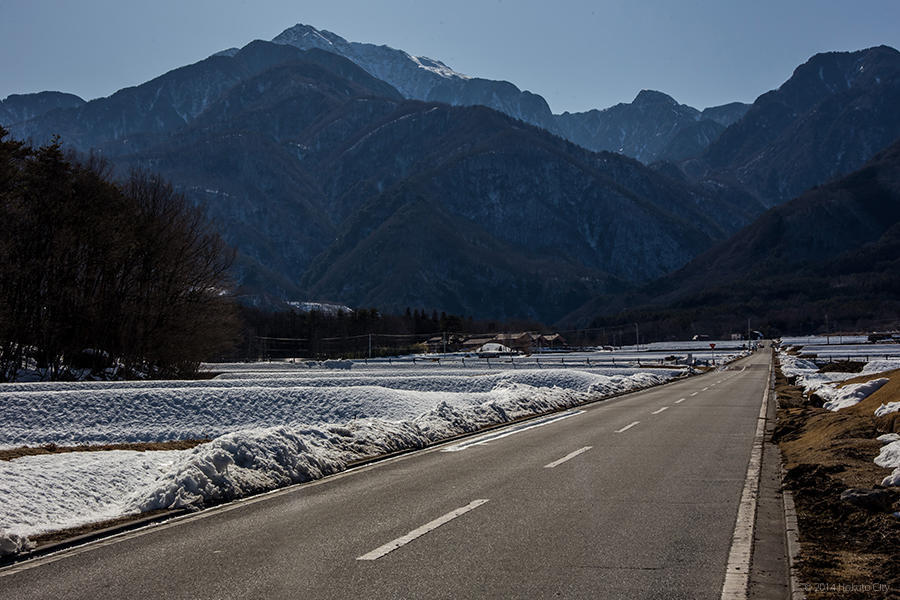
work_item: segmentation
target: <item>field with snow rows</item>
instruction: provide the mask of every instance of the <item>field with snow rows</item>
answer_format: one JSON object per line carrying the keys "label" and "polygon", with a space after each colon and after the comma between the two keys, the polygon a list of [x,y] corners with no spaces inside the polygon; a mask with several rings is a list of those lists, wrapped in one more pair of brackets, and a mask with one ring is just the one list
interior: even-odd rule
{"label": "field with snow rows", "polygon": [[527,368],[591,368],[630,369],[655,366],[660,367],[670,366],[674,363],[669,358],[684,359],[689,353],[695,360],[706,361],[727,362],[743,354],[741,342],[721,342],[722,346],[717,345],[715,350],[711,349],[708,342],[678,342],[651,344],[638,349],[632,346],[609,351],[551,353],[494,358],[480,358],[470,353],[426,354],[387,358],[375,358],[366,360],[328,361],[321,363],[303,359],[237,363],[205,363],[201,370],[217,373],[236,374],[251,372],[287,372],[319,369],[325,366],[352,368],[354,372],[363,371],[374,374],[385,369],[393,373],[405,369],[432,373],[445,369],[477,374]]}
{"label": "field with snow rows", "polygon": [[285,367],[283,371],[250,372],[246,371],[228,372],[208,381],[98,382],[9,384],[0,387],[0,448],[47,444],[70,445],[125,442],[153,442],[197,438],[211,438],[249,428],[345,423],[354,419],[377,418],[397,421],[412,419],[444,403],[456,407],[470,407],[492,402],[511,388],[556,389],[588,394],[609,395],[649,385],[683,373],[675,369],[607,368],[464,370],[405,365],[392,367],[386,364],[337,369]]}
{"label": "field with snow rows", "polygon": [[868,339],[867,335],[833,335],[829,336],[804,336],[784,337],[780,339],[783,346],[794,345],[799,345],[804,346],[808,345],[863,344],[867,343]]}
{"label": "field with snow rows", "polygon": [[816,358],[833,360],[846,359],[866,360],[900,358],[900,344],[866,343],[860,344],[818,344],[804,345],[800,351],[800,355],[809,357],[815,355]]}

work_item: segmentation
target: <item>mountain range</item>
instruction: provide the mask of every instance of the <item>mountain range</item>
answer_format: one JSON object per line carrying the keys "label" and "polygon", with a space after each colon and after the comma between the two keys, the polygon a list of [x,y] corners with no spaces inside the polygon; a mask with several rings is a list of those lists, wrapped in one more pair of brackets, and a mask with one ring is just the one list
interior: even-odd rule
{"label": "mountain range", "polygon": [[425,57],[417,57],[388,46],[350,42],[334,33],[298,23],[275,37],[273,42],[305,49],[317,48],[346,57],[374,76],[391,84],[406,98],[462,106],[483,105],[561,136],[590,150],[618,152],[648,163],[658,160],[680,160],[699,155],[723,129],[741,117],[749,105],[734,103],[701,111],[682,105],[663,93],[646,90],[641,91],[632,103],[622,103],[607,109],[554,115],[543,97],[528,91],[523,91],[510,82],[470,77],[455,71],[440,61]]}
{"label": "mountain range", "polygon": [[57,133],[72,149],[102,153],[122,175],[134,167],[160,172],[194,201],[202,203],[239,254],[234,271],[243,293],[255,298],[312,299],[393,310],[419,306],[490,318],[529,317],[552,323],[570,313],[583,320],[603,307],[590,298],[637,298],[632,290],[675,271],[754,222],[758,216],[807,189],[858,168],[900,135],[896,112],[900,55],[888,47],[815,55],[778,89],[762,95],[751,105],[736,103],[698,111],[659,92],[643,90],[632,103],[586,113],[553,115],[543,98],[507,83],[467,77],[436,61],[383,46],[349,42],[334,34],[298,24],[273,39],[225,51],[142,84],[90,102],[59,92],[12,96],[0,103],[0,121],[18,137],[42,144]]}
{"label": "mountain range", "polygon": [[856,52],[837,52],[818,54],[796,69],[789,80],[777,89],[761,95],[740,120],[729,127],[695,160],[685,161],[684,170],[694,177],[712,176],[750,191],[769,206],[791,199],[813,186],[858,169],[871,157],[900,136],[900,52],[886,45]]}

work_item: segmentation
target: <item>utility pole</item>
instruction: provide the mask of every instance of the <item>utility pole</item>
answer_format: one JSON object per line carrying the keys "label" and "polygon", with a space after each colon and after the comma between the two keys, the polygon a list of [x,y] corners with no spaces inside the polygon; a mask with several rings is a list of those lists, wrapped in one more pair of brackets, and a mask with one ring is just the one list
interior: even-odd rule
{"label": "utility pole", "polygon": [[368,358],[372,358],[372,335],[370,332],[368,335]]}
{"label": "utility pole", "polygon": [[639,330],[638,323],[634,323],[635,327],[636,335],[636,349],[640,350],[639,349]]}
{"label": "utility pole", "polygon": [[826,344],[830,346],[830,342],[829,325],[828,315],[826,312],[825,317],[826,339]]}

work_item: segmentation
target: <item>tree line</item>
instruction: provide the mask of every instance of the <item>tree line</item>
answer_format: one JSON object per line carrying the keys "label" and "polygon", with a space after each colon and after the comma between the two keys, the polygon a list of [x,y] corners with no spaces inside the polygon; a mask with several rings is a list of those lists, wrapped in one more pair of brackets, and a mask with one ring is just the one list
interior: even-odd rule
{"label": "tree line", "polygon": [[253,360],[290,357],[323,358],[360,358],[368,356],[386,356],[423,351],[422,343],[431,337],[444,334],[453,335],[493,334],[500,331],[547,331],[544,325],[532,320],[512,320],[508,321],[482,320],[431,310],[405,308],[404,313],[394,314],[373,308],[328,312],[316,310],[300,311],[293,308],[277,309],[266,309],[243,305],[237,308],[242,326],[241,341],[234,348],[229,357],[236,360]]}
{"label": "tree line", "polygon": [[115,182],[105,164],[94,156],[82,159],[63,153],[58,139],[38,148],[7,138],[9,132],[0,126],[0,381],[12,381],[22,369],[33,369],[48,379],[64,379],[86,369],[117,376],[183,377],[194,372],[201,361],[230,348],[239,334],[235,311],[226,295],[229,285],[227,273],[233,255],[202,213],[158,176],[136,170],[123,182]]}

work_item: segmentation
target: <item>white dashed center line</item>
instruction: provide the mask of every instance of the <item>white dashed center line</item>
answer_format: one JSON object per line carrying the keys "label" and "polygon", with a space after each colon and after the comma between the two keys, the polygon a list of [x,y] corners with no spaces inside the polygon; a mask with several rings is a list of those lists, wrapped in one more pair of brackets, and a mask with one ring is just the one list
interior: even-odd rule
{"label": "white dashed center line", "polygon": [[546,465],[544,468],[554,468],[559,465],[564,463],[569,460],[591,449],[591,446],[586,446],[571,453],[557,460]]}
{"label": "white dashed center line", "polygon": [[690,394],[691,397],[695,396],[699,393],[698,392],[694,392]]}
{"label": "white dashed center line", "polygon": [[615,433],[622,433],[635,426],[639,424],[640,422],[641,421],[636,421],[620,429],[615,431]]}
{"label": "white dashed center line", "polygon": [[681,398],[677,400],[674,402],[677,404],[683,403],[681,402],[685,401],[685,398]]}
{"label": "white dashed center line", "polygon": [[496,432],[477,437],[473,439],[449,446],[441,450],[441,452],[458,452],[474,446],[482,445],[512,435],[546,425],[574,416],[584,413],[584,410],[573,410],[530,422],[526,422],[520,425],[516,426]]}
{"label": "white dashed center line", "polygon": [[659,414],[669,408],[668,405],[657,410],[652,412],[653,415]]}
{"label": "white dashed center line", "polygon": [[488,502],[488,499],[478,499],[463,507],[459,508],[412,531],[405,535],[379,547],[372,551],[357,558],[357,560],[366,561],[371,561],[376,560],[456,518]]}

